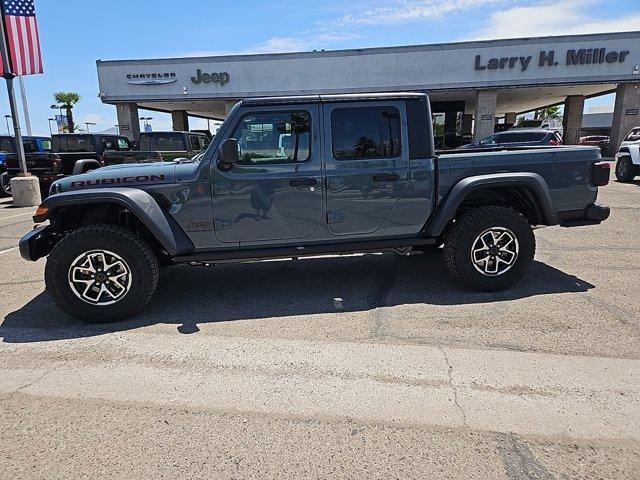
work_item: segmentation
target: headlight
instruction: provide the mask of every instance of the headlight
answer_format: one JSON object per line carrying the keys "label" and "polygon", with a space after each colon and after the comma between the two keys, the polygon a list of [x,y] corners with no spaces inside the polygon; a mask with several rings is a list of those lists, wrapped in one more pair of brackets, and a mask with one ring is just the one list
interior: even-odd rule
{"label": "headlight", "polygon": [[49,195],[53,195],[62,191],[62,188],[60,184],[55,182],[50,186]]}

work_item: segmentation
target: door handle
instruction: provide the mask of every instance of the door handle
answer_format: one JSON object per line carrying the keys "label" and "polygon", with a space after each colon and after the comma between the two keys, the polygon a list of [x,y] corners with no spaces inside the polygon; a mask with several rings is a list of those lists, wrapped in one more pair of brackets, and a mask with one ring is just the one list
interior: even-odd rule
{"label": "door handle", "polygon": [[290,180],[289,184],[293,187],[309,187],[316,186],[318,182],[316,178],[304,177],[300,177],[302,178],[297,178]]}
{"label": "door handle", "polygon": [[373,181],[378,182],[391,182],[396,181],[399,179],[399,175],[395,173],[383,173],[379,174],[375,174],[373,177]]}

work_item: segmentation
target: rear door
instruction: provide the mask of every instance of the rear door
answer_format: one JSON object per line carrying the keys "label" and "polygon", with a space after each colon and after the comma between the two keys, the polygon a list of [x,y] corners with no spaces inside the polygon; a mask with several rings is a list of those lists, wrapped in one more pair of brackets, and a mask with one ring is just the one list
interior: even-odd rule
{"label": "rear door", "polygon": [[319,136],[319,108],[317,104],[298,104],[288,106],[244,108],[239,110],[236,123],[231,128],[230,137],[237,139],[240,160],[228,172],[212,164],[212,185],[216,236],[220,241],[248,245],[271,244],[310,237],[323,222],[323,192],[321,186],[321,160]]}
{"label": "rear door", "polygon": [[409,162],[407,145],[405,104],[401,101],[388,101],[384,102],[323,103],[326,186],[327,227],[330,234],[341,236],[360,236],[376,232],[398,202],[410,180]]}

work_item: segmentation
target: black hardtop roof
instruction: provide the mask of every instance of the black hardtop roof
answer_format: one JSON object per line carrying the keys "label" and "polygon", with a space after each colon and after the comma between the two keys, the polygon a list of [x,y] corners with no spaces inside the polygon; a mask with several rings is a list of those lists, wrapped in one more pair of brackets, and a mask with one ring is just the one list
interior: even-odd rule
{"label": "black hardtop roof", "polygon": [[105,137],[117,137],[121,138],[126,136],[121,134],[103,133],[97,133],[75,132],[73,133],[63,133],[53,134],[52,137],[68,137],[77,136],[75,137],[81,136],[94,137],[98,136]]}
{"label": "black hardtop roof", "polygon": [[427,93],[409,92],[389,92],[386,93],[339,94],[306,95],[296,96],[266,97],[249,98],[241,101],[243,106],[252,106],[311,103],[336,102],[349,102],[368,101],[391,100],[418,99],[427,99]]}
{"label": "black hardtop roof", "polygon": [[[51,138],[47,136],[33,135],[22,135],[22,139],[49,139]],[[13,139],[16,137],[13,135],[0,134],[0,138],[5,139],[10,138],[8,139]]]}
{"label": "black hardtop roof", "polygon": [[150,132],[140,132],[140,135],[144,135],[165,134],[190,134],[195,135],[206,136],[206,134],[202,132],[188,131],[152,131]]}

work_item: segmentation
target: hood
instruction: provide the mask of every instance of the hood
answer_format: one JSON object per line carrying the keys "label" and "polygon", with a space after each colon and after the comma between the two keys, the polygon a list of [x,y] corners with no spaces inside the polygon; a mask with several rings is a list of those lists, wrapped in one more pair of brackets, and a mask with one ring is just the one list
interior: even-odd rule
{"label": "hood", "polygon": [[144,185],[174,183],[176,179],[175,170],[178,163],[172,162],[156,162],[152,163],[123,164],[104,167],[82,174],[69,176],[58,180],[53,183],[50,190],[51,194],[83,189],[127,186],[125,187]]}

